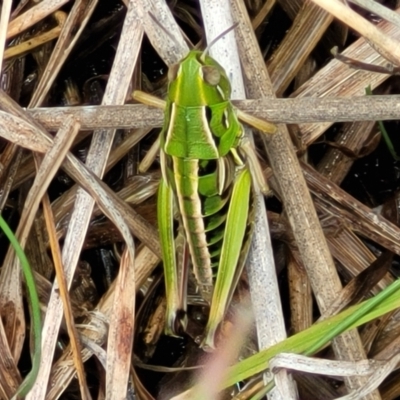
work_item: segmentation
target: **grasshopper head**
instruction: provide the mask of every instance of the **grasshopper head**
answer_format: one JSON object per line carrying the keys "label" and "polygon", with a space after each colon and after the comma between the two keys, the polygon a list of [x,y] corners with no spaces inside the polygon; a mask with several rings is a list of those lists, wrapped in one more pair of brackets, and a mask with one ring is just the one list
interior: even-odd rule
{"label": "grasshopper head", "polygon": [[188,55],[180,62],[171,66],[168,73],[169,83],[169,100],[181,106],[187,107],[191,107],[216,104],[229,100],[231,90],[229,81],[223,68],[212,58],[199,51],[190,51]]}

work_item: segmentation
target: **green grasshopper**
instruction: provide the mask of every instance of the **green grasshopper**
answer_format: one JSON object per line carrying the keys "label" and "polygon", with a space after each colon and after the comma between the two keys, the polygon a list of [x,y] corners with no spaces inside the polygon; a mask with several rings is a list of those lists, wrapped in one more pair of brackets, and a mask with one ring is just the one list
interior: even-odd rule
{"label": "green grasshopper", "polygon": [[[162,176],[158,196],[158,221],[162,248],[167,304],[165,333],[169,335],[178,335],[186,326],[186,268],[178,272],[178,265],[186,264],[177,260],[176,252],[179,245],[174,236],[174,207],[178,210],[179,220],[185,242],[189,251],[194,273],[200,293],[210,305],[210,312],[202,347],[206,349],[213,349],[216,331],[224,316],[247,256],[252,229],[252,175],[253,186],[265,191],[265,186],[258,160],[230,101],[231,87],[224,69],[212,58],[206,52],[192,51],[179,63],[171,66],[168,73],[169,84],[163,128],[160,135],[160,157]],[[268,133],[275,133],[276,127],[272,124],[250,117],[250,123]]]}

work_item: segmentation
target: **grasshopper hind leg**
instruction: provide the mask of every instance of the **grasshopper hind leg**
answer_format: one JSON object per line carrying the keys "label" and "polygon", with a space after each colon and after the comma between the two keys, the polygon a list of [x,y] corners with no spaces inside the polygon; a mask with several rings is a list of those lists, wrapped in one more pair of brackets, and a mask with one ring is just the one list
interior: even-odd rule
{"label": "grasshopper hind leg", "polygon": [[212,299],[208,321],[205,332],[205,336],[201,344],[202,348],[207,351],[212,351],[215,347],[215,336],[220,324],[223,320],[233,293],[236,287],[237,281],[246,258],[248,250],[248,238],[250,234],[251,228],[249,224],[249,217],[251,198],[251,174],[246,166],[239,171],[234,183],[231,199],[228,211],[225,229],[226,232],[223,240],[216,281]]}
{"label": "grasshopper hind leg", "polygon": [[[184,263],[188,257],[183,235],[178,232],[178,236],[176,241],[174,235],[174,210],[173,212],[174,196],[171,188],[163,178],[160,183],[158,198],[158,219],[160,238],[162,249],[166,298],[166,315],[165,334],[171,336],[179,336],[179,333],[186,329],[186,290],[184,290],[186,283],[186,273]],[[181,264],[181,268],[178,272],[178,264]],[[176,254],[183,254],[179,259]]]}

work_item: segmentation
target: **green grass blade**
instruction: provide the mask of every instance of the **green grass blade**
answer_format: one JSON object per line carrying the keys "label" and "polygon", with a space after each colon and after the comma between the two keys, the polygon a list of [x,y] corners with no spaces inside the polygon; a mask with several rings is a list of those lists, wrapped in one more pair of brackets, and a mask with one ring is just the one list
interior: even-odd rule
{"label": "green grass blade", "polygon": [[335,337],[347,330],[357,327],[399,307],[400,307],[400,280],[397,280],[372,299],[365,301],[319,323],[315,324],[309,328],[285,340],[238,363],[230,368],[226,378],[221,385],[221,389],[229,387],[256,374],[260,373],[269,368],[269,360],[274,356],[283,352],[290,352],[302,354],[311,354],[310,349],[314,351],[329,342],[332,338],[331,331],[335,329]]}
{"label": "green grass blade", "polygon": [[391,295],[399,290],[400,284],[400,279],[388,287],[369,300],[360,304],[360,307],[353,312],[350,316],[343,320],[343,322],[339,323],[330,330],[328,334],[317,341],[314,345],[309,347],[304,353],[306,355],[311,355],[315,353],[320,349],[328,342],[341,333],[347,330],[352,326],[370,311],[377,307],[377,306]]}
{"label": "green grass blade", "polygon": [[31,312],[34,340],[34,353],[32,357],[32,369],[21,384],[14,397],[25,397],[27,393],[31,390],[36,380],[38,373],[40,364],[41,352],[41,324],[40,305],[33,274],[25,253],[8,225],[0,214],[0,227],[8,238],[20,261],[23,274],[25,279]]}

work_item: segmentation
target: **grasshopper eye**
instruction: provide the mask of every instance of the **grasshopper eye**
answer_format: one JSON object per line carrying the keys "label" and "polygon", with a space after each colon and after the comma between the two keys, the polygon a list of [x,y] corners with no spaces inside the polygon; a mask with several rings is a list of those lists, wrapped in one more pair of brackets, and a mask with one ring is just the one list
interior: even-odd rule
{"label": "grasshopper eye", "polygon": [[201,69],[202,69],[203,77],[204,81],[209,84],[213,86],[215,86],[219,84],[221,77],[220,71],[215,67],[211,66],[202,66]]}
{"label": "grasshopper eye", "polygon": [[177,77],[180,65],[181,64],[177,63],[171,65],[168,70],[168,81],[170,82],[176,79]]}

